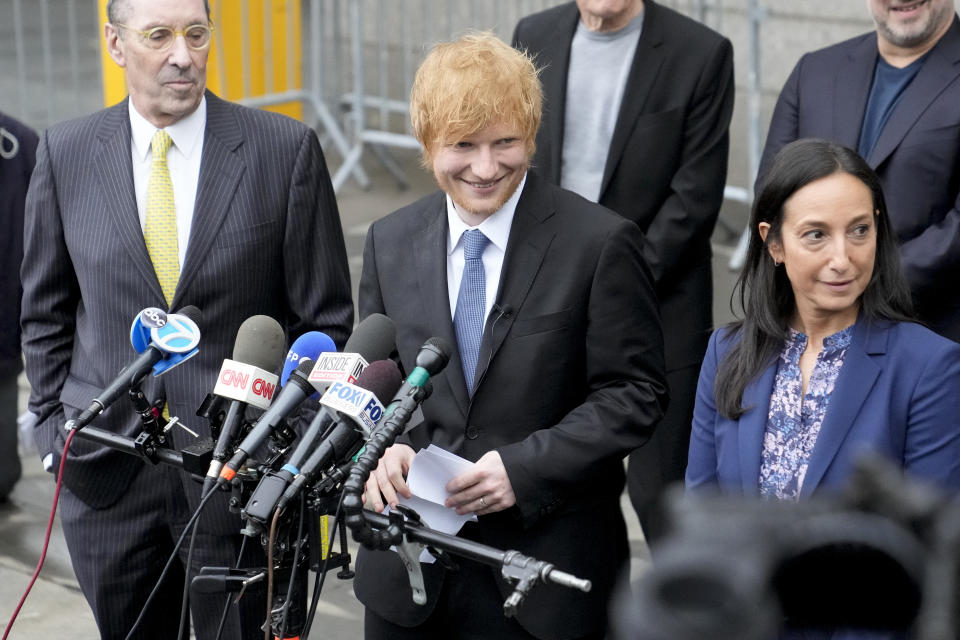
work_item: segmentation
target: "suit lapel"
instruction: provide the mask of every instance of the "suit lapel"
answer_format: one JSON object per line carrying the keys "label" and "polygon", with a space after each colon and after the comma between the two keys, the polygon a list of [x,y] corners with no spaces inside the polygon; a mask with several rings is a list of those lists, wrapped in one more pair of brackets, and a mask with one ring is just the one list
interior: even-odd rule
{"label": "suit lapel", "polygon": [[882,131],[867,161],[875,169],[893,152],[930,104],[946,90],[960,73],[960,22],[955,15],[953,23],[941,40],[931,51],[913,81],[908,85]]}
{"label": "suit lapel", "polygon": [[871,88],[877,55],[877,46],[876,37],[872,35],[859,40],[838,69],[835,79],[833,111],[833,138],[845,146],[856,149],[858,143],[867,102]]}
{"label": "suit lapel", "polygon": [[229,210],[238,185],[246,167],[236,150],[243,142],[243,137],[232,107],[207,91],[207,113],[200,172],[189,242],[172,307],[176,308],[188,289],[202,262],[209,254],[211,246]]}
{"label": "suit lapel", "polygon": [[478,355],[477,388],[482,383],[486,372],[509,331],[517,312],[523,305],[554,236],[553,230],[545,223],[554,213],[553,198],[534,173],[528,171],[523,192],[518,202],[510,232],[496,300],[501,307],[511,307],[515,310],[509,317],[492,310],[488,318]]}
{"label": "suit lapel", "polygon": [[148,284],[155,296],[154,304],[159,307],[166,308],[162,291],[151,260],[147,251],[139,218],[134,188],[131,153],[131,131],[127,99],[109,110],[101,122],[97,134],[100,146],[96,153],[97,172],[109,216],[119,237],[121,246],[129,255],[136,269]]}
{"label": "suit lapel", "polygon": [[747,386],[743,395],[742,405],[749,410],[739,420],[738,439],[742,487],[745,495],[754,496],[759,494],[759,483],[762,454],[762,448],[777,367],[777,359],[760,374],[759,378]]}
{"label": "suit lapel", "polygon": [[847,352],[811,455],[801,490],[801,497],[808,497],[817,488],[842,445],[868,395],[881,371],[881,365],[873,356],[885,354],[888,330],[870,324],[868,320],[861,320],[855,326],[853,338]]}
{"label": "suit lapel", "polygon": [[423,244],[416,257],[416,269],[423,316],[429,319],[429,334],[446,340],[454,347],[449,361],[442,374],[436,377],[434,384],[441,384],[440,380],[449,385],[451,393],[464,416],[467,412],[469,401],[453,323],[450,312],[450,305],[447,281],[447,246],[446,197],[441,191],[435,198],[431,198],[422,212],[422,227],[415,231],[415,237],[419,237]]}
{"label": "suit lapel", "polygon": [[659,9],[652,1],[646,0],[645,5],[642,30],[623,94],[623,98],[606,160],[600,194],[601,199],[622,156],[636,121],[644,110],[647,98],[663,64],[663,57],[659,50],[663,40],[662,26],[659,19]]}
{"label": "suit lapel", "polygon": [[541,76],[545,96],[553,96],[554,104],[545,104],[544,113],[545,122],[542,129],[550,133],[547,147],[549,154],[549,179],[555,184],[560,184],[562,165],[562,153],[567,81],[569,68],[571,43],[579,21],[579,12],[572,2],[561,15],[555,26],[555,30],[547,36],[545,45],[542,50],[543,59],[550,61],[549,66],[544,69]]}

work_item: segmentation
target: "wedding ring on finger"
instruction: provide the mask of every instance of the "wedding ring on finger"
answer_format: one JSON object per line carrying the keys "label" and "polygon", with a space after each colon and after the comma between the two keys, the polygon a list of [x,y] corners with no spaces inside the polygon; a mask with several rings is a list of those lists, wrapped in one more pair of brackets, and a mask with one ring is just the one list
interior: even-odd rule
{"label": "wedding ring on finger", "polygon": [[479,499],[480,505],[484,507],[488,506],[487,505],[485,501],[483,496],[482,495]]}

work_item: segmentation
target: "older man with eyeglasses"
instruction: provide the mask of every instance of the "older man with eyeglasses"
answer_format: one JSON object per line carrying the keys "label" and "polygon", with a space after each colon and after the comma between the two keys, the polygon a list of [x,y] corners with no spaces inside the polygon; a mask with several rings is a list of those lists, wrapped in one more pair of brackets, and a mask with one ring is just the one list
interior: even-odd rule
{"label": "older man with eyeglasses", "polygon": [[[320,329],[342,345],[354,319],[341,223],[326,166],[315,132],[286,117],[227,103],[206,90],[206,67],[211,39],[210,6],[202,0],[109,0],[104,34],[108,53],[124,69],[130,98],[97,114],[51,127],[41,138],[26,207],[23,312],[23,345],[31,387],[30,409],[40,416],[35,437],[47,468],[55,471],[63,455],[64,425],[135,355],[128,342],[131,320],[145,307],[177,310],[192,304],[202,309],[200,354],[158,378],[148,377],[142,391],[204,437],[209,427],[194,416],[225,358],[230,357],[238,326],[251,315],[266,314],[282,323],[289,337]],[[143,609],[134,637],[174,638],[177,634],[187,548],[147,608],[143,607],[198,500],[201,486],[184,473],[76,439],[65,465],[61,518],[73,565],[103,638],[126,638]],[[204,509],[193,554],[193,567],[235,565],[240,551],[240,519],[229,513],[226,494],[220,494]],[[237,606],[230,605],[220,638],[262,637],[263,601],[247,593]],[[225,596],[198,596],[190,602],[197,639],[216,637]],[[95,426],[128,436],[139,432],[138,418],[124,397],[94,420]],[[186,431],[174,428],[169,434],[177,450],[195,441]],[[258,566],[259,544],[249,545],[241,561]]]}

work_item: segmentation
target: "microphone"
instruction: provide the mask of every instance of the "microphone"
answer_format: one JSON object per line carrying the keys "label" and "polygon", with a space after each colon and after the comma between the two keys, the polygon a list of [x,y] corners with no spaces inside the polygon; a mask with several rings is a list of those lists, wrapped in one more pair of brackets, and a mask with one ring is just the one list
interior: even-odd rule
{"label": "microphone", "polygon": [[[319,393],[325,393],[329,386],[337,382],[351,383],[369,389],[369,385],[360,383],[364,378],[362,373],[368,362],[387,359],[395,350],[395,326],[392,320],[381,314],[372,314],[362,321],[355,329],[346,344],[343,354],[333,354],[321,353],[317,359],[317,363],[308,378]],[[336,419],[335,415],[322,406],[286,463],[293,468],[293,473],[287,481],[297,473],[297,469],[313,448],[318,436],[326,432]],[[338,355],[350,358],[356,357],[363,360],[363,368],[357,371],[348,367],[340,367],[337,372],[325,367],[321,361],[324,357]],[[319,369],[323,382],[317,380]]]}
{"label": "microphone", "polygon": [[290,374],[287,382],[270,407],[260,418],[250,432],[237,448],[232,458],[222,469],[217,482],[223,486],[234,478],[237,471],[253,451],[257,449],[266,439],[269,434],[291,413],[298,407],[300,403],[316,391],[306,379],[313,366],[312,357],[300,356],[297,368]]}
{"label": "microphone", "polygon": [[495,322],[502,318],[509,318],[513,314],[514,310],[513,306],[508,304],[502,305],[495,303],[492,307],[492,311],[495,311],[498,315]]}
{"label": "microphone", "polygon": [[[283,509],[290,500],[297,496],[302,487],[312,482],[317,473],[327,468],[331,463],[345,461],[354,455],[371,431],[370,422],[375,426],[386,413],[376,399],[390,397],[401,387],[401,375],[395,363],[390,360],[380,360],[369,364],[363,375],[364,388],[369,390],[372,401],[367,398],[353,403],[355,409],[362,407],[361,411],[349,410],[340,413],[341,418],[310,456],[284,493],[277,505],[277,509]],[[344,399],[338,388],[332,385],[321,401],[328,406],[334,406]],[[290,471],[285,464],[284,470]]]}
{"label": "microphone", "polygon": [[309,377],[310,381],[320,394],[324,393],[330,385],[336,382],[344,382],[356,385],[358,378],[369,362],[389,358],[396,350],[395,344],[396,332],[394,322],[382,314],[371,314],[358,325],[347,342],[343,353],[322,353],[317,357],[315,366]]}
{"label": "microphone", "polygon": [[[386,411],[378,398],[389,397],[400,387],[401,379],[398,367],[391,360],[381,359],[368,366],[360,376],[356,385],[342,382],[332,383],[320,401],[323,407],[322,413],[332,417],[327,420],[321,436],[323,439],[330,433],[330,425],[349,416],[368,437]],[[300,472],[298,467],[310,452],[313,442],[310,447],[302,446],[294,453],[282,469],[292,473],[291,477]]]}
{"label": "microphone", "polygon": [[244,421],[246,408],[250,405],[267,410],[273,397],[278,378],[272,371],[277,361],[282,357],[285,345],[284,331],[278,322],[269,316],[255,315],[244,321],[239,328],[235,341],[232,359],[224,359],[213,394],[230,400],[204,483],[203,494],[207,493],[218,477],[229,448]]}
{"label": "microphone", "polygon": [[359,323],[346,343],[345,352],[356,352],[362,354],[370,361],[388,359],[396,350],[396,328],[394,322],[387,316],[377,313],[372,313]]}
{"label": "microphone", "polygon": [[398,528],[392,525],[387,530],[375,531],[362,515],[363,505],[361,497],[366,481],[387,449],[406,426],[414,412],[430,393],[430,377],[440,372],[447,365],[452,347],[449,342],[441,338],[435,337],[429,339],[421,348],[416,357],[414,369],[404,382],[385,412],[383,423],[367,442],[365,451],[358,458],[350,470],[348,478],[343,484],[342,508],[345,522],[352,530],[356,541],[371,549],[385,549],[395,542]]}
{"label": "microphone", "polygon": [[305,357],[315,361],[322,352],[336,352],[336,346],[332,339],[324,333],[319,331],[311,331],[302,335],[294,341],[286,355],[284,364],[280,379],[281,386],[285,386],[291,374],[298,366],[301,360]]}
{"label": "microphone", "polygon": [[[246,519],[264,523],[270,518],[276,508],[282,509],[306,483],[311,482],[317,471],[325,469],[333,458],[347,457],[363,440],[363,433],[358,431],[358,423],[363,429],[369,424],[375,424],[382,417],[384,409],[377,397],[389,397],[399,387],[401,378],[396,364],[389,360],[379,360],[371,363],[360,376],[356,385],[339,382],[333,384],[321,400],[326,407],[319,412],[307,431],[320,434],[309,441],[305,436],[288,462],[277,473],[269,473],[263,477],[245,507],[242,514]],[[345,412],[339,413],[332,408],[337,403],[350,403]],[[309,457],[300,470],[299,465],[309,452]],[[323,440],[318,447],[313,448],[314,440]],[[292,479],[297,485],[287,489]]]}
{"label": "microphone", "polygon": [[431,376],[435,375],[444,369],[449,360],[452,347],[448,341],[440,337],[431,337],[422,346],[416,357],[414,370],[409,374],[385,411],[385,415],[389,417],[394,411],[411,392],[425,386]]}
{"label": "microphone", "polygon": [[[500,305],[499,303],[495,303],[492,307],[492,312],[496,312],[496,316],[490,326],[490,332],[493,333],[501,319],[509,319],[512,315],[514,311],[513,306],[508,304],[504,305]],[[488,368],[492,360],[493,352],[491,349],[485,366]]]}
{"label": "microphone", "polygon": [[78,430],[88,425],[108,407],[126,392],[140,383],[152,369],[155,377],[182,363],[197,353],[200,337],[199,322],[202,314],[196,306],[186,306],[177,313],[168,314],[157,308],[151,307],[144,309],[135,317],[131,326],[131,344],[141,355],[125,367],[120,373],[76,418],[65,425],[69,429]]}
{"label": "microphone", "polygon": [[[241,460],[237,457],[240,452],[235,453],[233,460],[237,460],[234,473],[254,449],[259,447],[274,428],[306,397],[316,395],[314,391],[307,381],[307,377],[312,368],[314,361],[324,349],[336,349],[332,339],[321,331],[311,331],[302,335],[294,341],[287,353],[281,379],[282,390],[280,396],[285,398],[282,404],[279,396],[276,401],[258,420],[254,429],[249,433],[240,446],[245,453]],[[293,380],[295,389],[287,391],[287,383]],[[307,395],[299,397],[301,391]]]}

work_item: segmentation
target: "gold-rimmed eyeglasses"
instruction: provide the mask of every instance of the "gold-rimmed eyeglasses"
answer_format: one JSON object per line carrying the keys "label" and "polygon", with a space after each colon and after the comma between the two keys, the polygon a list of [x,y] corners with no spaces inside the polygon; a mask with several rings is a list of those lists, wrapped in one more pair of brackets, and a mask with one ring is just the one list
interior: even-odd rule
{"label": "gold-rimmed eyeglasses", "polygon": [[117,27],[138,34],[145,45],[152,49],[161,51],[171,48],[177,36],[183,36],[186,45],[192,50],[203,50],[210,46],[212,25],[195,24],[188,26],[181,30],[176,30],[170,27],[158,26],[148,30],[139,30],[120,23],[113,23]]}

